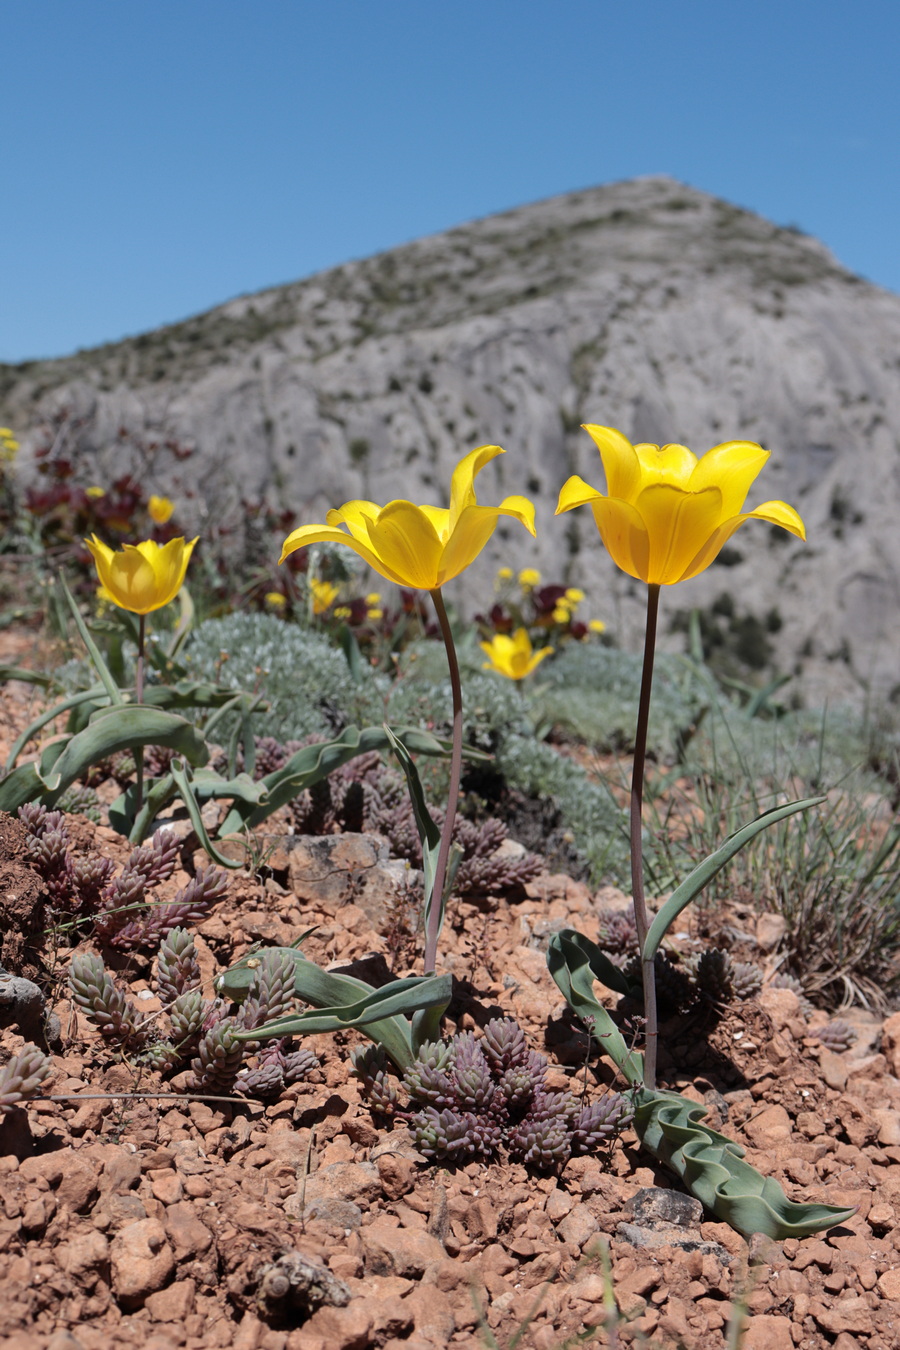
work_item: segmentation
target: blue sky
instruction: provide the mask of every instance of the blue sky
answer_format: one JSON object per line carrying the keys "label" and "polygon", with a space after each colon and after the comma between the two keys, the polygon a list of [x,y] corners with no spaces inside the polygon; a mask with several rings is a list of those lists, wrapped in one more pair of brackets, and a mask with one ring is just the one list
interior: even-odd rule
{"label": "blue sky", "polygon": [[490,213],[569,190],[648,173],[665,173],[824,239],[845,266],[900,292],[900,7],[895,0],[679,0],[450,0],[1,0],[0,171],[0,362],[59,355],[184,318],[245,292],[288,281]]}

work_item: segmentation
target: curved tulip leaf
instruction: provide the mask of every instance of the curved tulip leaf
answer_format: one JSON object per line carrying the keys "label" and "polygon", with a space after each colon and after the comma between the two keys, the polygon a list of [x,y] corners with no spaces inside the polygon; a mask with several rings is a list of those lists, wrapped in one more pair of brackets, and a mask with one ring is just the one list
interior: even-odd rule
{"label": "curved tulip leaf", "polygon": [[[390,748],[384,727],[368,727],[360,731],[356,726],[349,726],[333,741],[306,746],[295,752],[283,767],[264,777],[262,781],[269,793],[265,806],[249,811],[237,803],[219,829],[219,837],[240,831],[244,826],[254,827],[274,811],[354,757],[375,750],[381,751]],[[447,745],[428,733],[406,727],[395,733],[409,749],[421,753],[439,755],[447,753]]]}
{"label": "curved tulip leaf", "polygon": [[62,688],[53,677],[30,669],[6,665],[0,665],[0,683],[15,681],[32,684],[47,689],[53,688],[57,689]]}
{"label": "curved tulip leaf", "polygon": [[176,787],[186,806],[190,820],[201,846],[216,863],[230,870],[236,870],[243,866],[243,860],[231,858],[219,852],[212,843],[203,820],[199,802],[193,786],[192,775],[188,766],[181,759],[173,758],[170,765],[170,773]]}
{"label": "curved tulip leaf", "polygon": [[645,1147],[682,1179],[690,1191],[708,1210],[746,1236],[761,1232],[772,1238],[803,1237],[849,1220],[857,1210],[821,1204],[799,1204],[788,1199],[778,1181],[764,1176],[744,1160],[742,1147],[701,1122],[708,1109],[675,1093],[640,1090],[636,1093],[634,1127]]}
{"label": "curved tulip leaf", "polygon": [[[629,1049],[607,1010],[595,998],[592,987],[594,976],[606,984],[610,964],[589,940],[571,929],[552,936],[547,957],[550,973],[578,1017],[586,1024],[602,1051],[608,1055],[632,1085],[635,1108],[634,1127],[643,1145],[682,1180],[689,1190],[711,1212],[747,1236],[758,1231],[776,1239],[805,1236],[848,1220],[856,1210],[816,1204],[798,1204],[789,1200],[776,1180],[764,1176],[743,1160],[742,1147],[702,1123],[707,1108],[672,1092],[650,1091],[642,1087],[643,1057]],[[617,978],[621,973],[611,967]]]}
{"label": "curved tulip leaf", "polygon": [[547,962],[550,973],[572,1010],[588,1026],[604,1052],[610,1057],[632,1086],[640,1085],[643,1078],[643,1058],[638,1052],[630,1050],[608,1011],[597,1000],[593,991],[594,979],[599,980],[617,993],[628,993],[628,987],[622,974],[590,940],[571,928],[552,935],[548,947]]}
{"label": "curved tulip leaf", "polygon": [[[325,971],[294,948],[278,948],[279,954],[292,956],[295,961],[295,994],[304,1001],[313,1005],[313,1010],[269,1023],[242,1034],[242,1039],[251,1040],[266,1037],[340,1030],[356,1027],[383,1048],[399,1070],[404,1071],[414,1060],[410,1021],[403,1014],[412,1014],[423,1008],[445,1008],[452,997],[452,981],[449,975],[410,978],[396,981],[378,990],[365,982],[347,975]],[[245,997],[255,977],[253,954],[249,954],[216,979],[216,990],[238,1002]]]}
{"label": "curved tulip leaf", "polygon": [[643,951],[644,961],[653,960],[666,933],[681,912],[743,846],[763,830],[794,814],[820,804],[827,799],[822,795],[773,808],[730,836],[720,848],[696,867],[671,895],[655,916],[648,932]]}
{"label": "curved tulip leaf", "polygon": [[438,938],[443,927],[446,905],[446,890],[444,896],[434,897],[434,885],[441,842],[441,833],[428,807],[418,770],[406,746],[388,725],[383,729],[389,744],[405,775],[422,852],[424,884],[423,925],[426,932],[430,932],[430,916],[435,902],[440,906],[437,934]]}
{"label": "curved tulip leaf", "polygon": [[13,812],[21,805],[38,798],[51,807],[71,783],[82,776],[91,765],[112,754],[141,745],[161,745],[172,749],[193,763],[204,764],[208,758],[208,748],[196,727],[182,717],[155,709],[120,705],[100,710],[87,728],[75,735],[47,746],[38,764],[32,763],[21,766],[0,783],[0,810]]}
{"label": "curved tulip leaf", "polygon": [[62,701],[43,713],[25,728],[12,747],[6,762],[6,771],[10,770],[30,740],[45,726],[56,719],[58,715],[87,704],[97,703],[98,698],[104,699],[103,687],[98,685]]}
{"label": "curved tulip leaf", "polygon": [[171,772],[156,779],[145,779],[143,787],[143,801],[138,808],[137,784],[133,783],[106,809],[110,826],[134,844],[140,844],[151,831],[151,826],[159,814],[178,794]]}
{"label": "curved tulip leaf", "polygon": [[97,646],[88,630],[83,618],[62,574],[59,576],[61,585],[80,636],[89,654],[98,676],[105,689],[111,704],[116,705],[123,703],[123,695],[112,676]]}

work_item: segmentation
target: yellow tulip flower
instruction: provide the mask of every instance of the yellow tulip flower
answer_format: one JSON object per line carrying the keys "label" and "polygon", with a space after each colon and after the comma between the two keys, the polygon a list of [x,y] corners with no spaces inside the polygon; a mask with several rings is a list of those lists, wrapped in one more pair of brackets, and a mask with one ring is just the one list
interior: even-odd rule
{"label": "yellow tulip flower", "polygon": [[168,522],[174,511],[174,503],[167,497],[154,494],[149,498],[147,506],[150,517],[156,524],[161,525]]}
{"label": "yellow tulip flower", "polygon": [[490,642],[483,642],[479,644],[490,660],[483,665],[483,669],[493,669],[508,678],[518,681],[530,674],[554,649],[548,646],[535,651],[532,646],[528,631],[523,627],[519,627],[512,636],[498,633]]}
{"label": "yellow tulip flower", "polygon": [[318,615],[327,612],[339,594],[339,587],[331,583],[314,578],[309,578],[309,586],[313,601],[313,614]]}
{"label": "yellow tulip flower", "polygon": [[798,513],[783,501],[769,501],[747,513],[742,510],[748,490],[770,455],[757,444],[735,440],[715,447],[699,459],[684,445],[631,444],[620,432],[611,428],[589,425],[585,427],[599,448],[606,477],[606,496],[575,475],[561,489],[557,514],[589,503],[604,544],[617,566],[628,574],[652,585],[669,585],[693,578],[709,566],[735,531],[748,519],[759,519],[782,527],[805,541],[805,527]]}
{"label": "yellow tulip flower", "polygon": [[534,535],[534,507],[524,496],[508,496],[498,508],[478,505],[473,480],[484,465],[504,451],[498,446],[484,446],[472,451],[460,461],[452,475],[449,509],[429,505],[419,506],[404,500],[395,500],[382,507],[368,501],[354,500],[328,512],[326,525],[305,525],[293,531],[284,542],[280,561],[299,548],[318,542],[345,543],[384,578],[408,588],[436,591],[472,563],[489,540],[500,515],[515,517]]}
{"label": "yellow tulip flower", "polygon": [[93,556],[103,592],[119,607],[139,615],[145,615],[166,605],[176,596],[184,581],[188,563],[198,538],[186,543],[184,538],[176,538],[161,546],[151,539],[135,545],[125,545],[122,551],[115,551],[94,535],[84,543]]}

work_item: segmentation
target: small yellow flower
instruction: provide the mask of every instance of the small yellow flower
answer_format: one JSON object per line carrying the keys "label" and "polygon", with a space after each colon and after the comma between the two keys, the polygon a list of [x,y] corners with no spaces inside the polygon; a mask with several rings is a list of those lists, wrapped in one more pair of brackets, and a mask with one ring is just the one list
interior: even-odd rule
{"label": "small yellow flower", "polygon": [[345,543],[386,579],[413,589],[437,590],[471,564],[488,542],[501,514],[517,519],[534,535],[534,505],[522,496],[507,497],[498,508],[478,505],[473,479],[488,462],[503,452],[500,446],[483,446],[471,452],[458,463],[452,475],[449,509],[394,499],[382,508],[366,500],[354,500],[328,512],[327,524],[302,526],[290,534],[282,547],[281,562],[295,550],[315,542]]}
{"label": "small yellow flower", "polygon": [[590,631],[599,634],[605,631],[606,625],[604,621],[596,619],[592,619],[588,621],[587,627]]}
{"label": "small yellow flower", "polygon": [[7,439],[14,438],[14,433],[11,428],[5,427],[0,427],[0,438]]}
{"label": "small yellow flower", "polygon": [[309,586],[313,599],[313,614],[323,614],[331,607],[339,592],[339,587],[331,583],[314,578],[309,578]]}
{"label": "small yellow flower", "polygon": [[553,611],[552,616],[554,622],[562,625],[568,623],[571,617],[571,613],[568,607],[562,604],[557,604]]}
{"label": "small yellow flower", "polygon": [[108,598],[119,607],[142,616],[165,606],[176,596],[184,581],[188,564],[198,538],[187,543],[183,537],[174,539],[162,546],[150,540],[134,545],[125,545],[122,551],[115,551],[94,535],[84,543],[93,556],[102,588]]}
{"label": "small yellow flower", "polygon": [[574,608],[584,600],[585,596],[583,591],[577,588],[568,588],[565,593],[564,600],[570,608]]}
{"label": "small yellow flower", "polygon": [[585,427],[599,448],[607,482],[606,496],[575,475],[563,485],[556,514],[589,503],[605,547],[620,570],[651,585],[669,585],[693,578],[708,567],[735,531],[748,519],[762,519],[805,539],[805,526],[795,509],[781,501],[769,501],[749,512],[742,511],[747,492],[770,455],[757,444],[735,440],[715,447],[699,459],[684,445],[631,444],[621,433],[612,428],[590,425]]}
{"label": "small yellow flower", "polygon": [[342,620],[349,619],[352,614],[352,609],[348,606],[342,605],[335,608],[334,613],[334,617]]}
{"label": "small yellow flower", "polygon": [[95,485],[89,486],[85,489],[85,495],[91,499],[100,499],[106,495],[105,491],[102,487]]}
{"label": "small yellow flower", "polygon": [[275,609],[283,608],[287,602],[285,596],[279,592],[271,591],[265,594],[265,603]]}
{"label": "small yellow flower", "polygon": [[375,607],[367,610],[367,619],[374,622],[383,619],[384,610],[380,608]]}
{"label": "small yellow flower", "polygon": [[512,579],[514,575],[513,569],[507,566],[505,566],[498,569],[497,575],[497,579],[503,583]]}
{"label": "small yellow flower", "polygon": [[153,494],[148,500],[148,512],[152,520],[158,525],[162,525],[168,522],[174,511],[174,503],[167,497]]}
{"label": "small yellow flower", "polygon": [[541,579],[541,574],[538,570],[531,568],[525,568],[520,571],[518,575],[518,581],[520,586],[524,589],[532,589],[540,583]]}
{"label": "small yellow flower", "polygon": [[382,598],[380,592],[369,592],[365,598],[366,604],[370,606],[378,606]]}
{"label": "small yellow flower", "polygon": [[535,651],[532,646],[528,631],[522,626],[512,636],[497,633],[490,642],[481,642],[480,646],[490,660],[483,665],[483,669],[493,669],[508,678],[518,681],[530,674],[544,658],[552,654],[553,649],[547,646]]}

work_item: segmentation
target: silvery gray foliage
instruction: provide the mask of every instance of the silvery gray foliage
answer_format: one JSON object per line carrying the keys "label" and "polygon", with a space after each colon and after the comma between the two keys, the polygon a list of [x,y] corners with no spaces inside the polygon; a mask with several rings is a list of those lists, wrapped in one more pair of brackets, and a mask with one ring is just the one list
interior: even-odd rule
{"label": "silvery gray foliage", "polygon": [[16,1104],[35,1095],[51,1072],[51,1064],[49,1058],[36,1046],[32,1044],[26,1046],[4,1066],[0,1070],[0,1118]]}
{"label": "silvery gray foliage", "polygon": [[446,1042],[425,1044],[401,1081],[410,1101],[404,1108],[388,1073],[386,1056],[373,1046],[354,1052],[352,1065],[373,1108],[407,1121],[422,1154],[434,1160],[496,1155],[504,1146],[510,1157],[544,1169],[560,1165],[574,1152],[585,1151],[606,1142],[632,1118],[626,1099],[615,1093],[585,1107],[569,1092],[549,1092],[545,1085],[547,1059],[528,1048],[522,1029],[511,1019],[493,1019],[478,1040],[472,1032],[459,1033]]}

